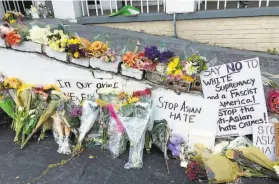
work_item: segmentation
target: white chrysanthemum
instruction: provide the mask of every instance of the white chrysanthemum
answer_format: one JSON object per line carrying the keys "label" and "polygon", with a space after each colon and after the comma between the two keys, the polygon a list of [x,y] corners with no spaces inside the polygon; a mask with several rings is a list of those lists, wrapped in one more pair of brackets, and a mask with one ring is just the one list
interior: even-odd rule
{"label": "white chrysanthemum", "polygon": [[198,73],[198,69],[195,65],[194,67],[194,63],[187,63],[185,67],[184,68],[185,71],[187,75],[192,76],[194,73],[194,75]]}
{"label": "white chrysanthemum", "polygon": [[46,45],[48,44],[48,40],[47,35],[51,34],[50,33],[49,29],[47,28],[42,28],[38,26],[33,26],[29,31],[29,36],[28,38],[34,42],[41,44]]}
{"label": "white chrysanthemum", "polygon": [[229,142],[227,141],[223,141],[220,143],[215,145],[213,149],[212,150],[213,153],[216,154],[221,154],[224,149],[229,145]]}

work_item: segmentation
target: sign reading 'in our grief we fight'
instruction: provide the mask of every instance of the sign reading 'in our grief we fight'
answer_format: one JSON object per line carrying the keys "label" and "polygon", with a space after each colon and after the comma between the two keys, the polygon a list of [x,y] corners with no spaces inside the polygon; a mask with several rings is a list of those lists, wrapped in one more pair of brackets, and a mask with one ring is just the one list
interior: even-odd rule
{"label": "sign reading 'in our grief we fight'", "polygon": [[96,95],[98,90],[104,88],[122,88],[122,83],[120,80],[108,79],[102,79],[104,80],[92,78],[94,79],[77,79],[68,77],[64,77],[62,78],[56,79],[56,85],[60,88],[62,92],[72,100],[78,103],[85,99],[89,99]]}
{"label": "sign reading 'in our grief we fight'", "polygon": [[204,97],[208,99],[213,99],[220,100],[219,118],[217,128],[217,136],[232,135],[245,135],[253,133],[252,129],[253,125],[257,125],[265,123],[268,121],[267,113],[262,82],[260,70],[259,58],[254,58],[252,59],[230,63],[228,63],[223,65],[211,67],[201,75],[201,80],[203,89]]}

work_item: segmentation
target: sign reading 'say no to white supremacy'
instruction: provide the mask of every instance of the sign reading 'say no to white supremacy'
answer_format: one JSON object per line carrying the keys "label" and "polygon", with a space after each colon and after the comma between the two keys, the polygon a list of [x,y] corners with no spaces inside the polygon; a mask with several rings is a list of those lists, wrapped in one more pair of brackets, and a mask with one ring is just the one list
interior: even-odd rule
{"label": "sign reading 'say no to white supremacy'", "polygon": [[268,120],[263,88],[260,70],[259,58],[252,59],[211,67],[201,75],[201,80],[204,94],[204,98],[220,100],[219,116],[217,128],[217,136],[230,135],[234,134],[237,135],[243,135],[252,134],[252,127],[256,124],[258,125],[264,123]]}

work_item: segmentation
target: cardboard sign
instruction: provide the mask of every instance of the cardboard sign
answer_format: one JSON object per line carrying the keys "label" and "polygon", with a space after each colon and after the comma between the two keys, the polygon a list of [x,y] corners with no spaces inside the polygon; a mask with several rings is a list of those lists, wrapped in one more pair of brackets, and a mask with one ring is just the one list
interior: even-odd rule
{"label": "cardboard sign", "polygon": [[276,156],[279,157],[279,123],[274,123],[274,127],[275,131],[274,130],[275,136],[275,144],[276,152]]}
{"label": "cardboard sign", "polygon": [[269,121],[263,124],[258,125],[254,125],[253,130],[253,144],[263,151],[263,152],[267,157],[273,161],[276,161],[276,153],[275,128],[276,124],[278,124],[278,120],[275,118],[271,118],[273,119],[269,119]]}
{"label": "cardboard sign", "polygon": [[264,124],[268,120],[266,107],[263,86],[261,77],[259,59],[257,58],[252,59],[211,67],[201,75],[201,81],[205,98],[219,100],[220,102],[220,107],[217,131],[217,136],[236,135],[243,135],[252,134],[252,129],[253,125]]}
{"label": "cardboard sign", "polygon": [[122,88],[122,83],[120,80],[108,79],[100,80],[102,79],[80,79],[65,77],[66,78],[62,78],[56,79],[56,83],[59,88],[60,88],[62,92],[72,100],[78,103],[85,99],[89,99],[95,96],[96,96],[98,90],[102,88]]}
{"label": "cardboard sign", "polygon": [[154,95],[152,119],[155,120],[159,120],[166,119],[172,132],[171,133],[179,136],[188,141],[188,136],[191,129],[195,129],[195,132],[202,131],[208,132],[211,136],[212,141],[209,143],[214,145],[218,115],[219,106],[219,102],[206,99],[202,98],[201,96],[197,96],[189,94],[184,94],[178,95],[171,91],[159,90],[152,91]]}

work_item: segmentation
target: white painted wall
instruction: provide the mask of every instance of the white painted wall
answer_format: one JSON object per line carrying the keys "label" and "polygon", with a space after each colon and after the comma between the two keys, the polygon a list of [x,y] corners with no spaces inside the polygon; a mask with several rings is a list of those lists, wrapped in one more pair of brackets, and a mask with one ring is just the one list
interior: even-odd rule
{"label": "white painted wall", "polygon": [[[69,77],[73,78],[78,79],[94,80],[94,76],[90,70],[79,68],[78,66],[70,65],[66,63],[60,62],[42,55],[40,54],[29,53],[0,48],[0,57],[1,55],[0,64],[0,72],[3,72],[4,75],[8,77],[16,77],[22,80],[27,83],[38,84],[55,84],[57,78],[62,78]],[[132,79],[130,80],[117,76],[112,76],[112,78],[117,80],[121,80],[125,90],[142,90],[150,86],[142,82],[139,82]]]}
{"label": "white painted wall", "polygon": [[80,2],[80,1],[71,0],[63,1],[52,0],[52,4],[55,18],[61,19],[65,19],[71,21],[75,21],[77,17],[81,17],[82,13]]}

